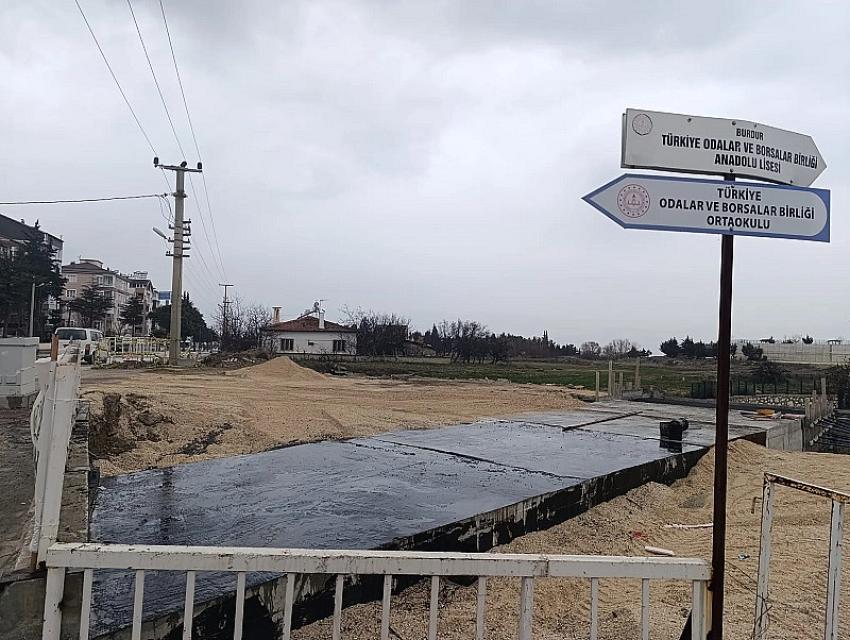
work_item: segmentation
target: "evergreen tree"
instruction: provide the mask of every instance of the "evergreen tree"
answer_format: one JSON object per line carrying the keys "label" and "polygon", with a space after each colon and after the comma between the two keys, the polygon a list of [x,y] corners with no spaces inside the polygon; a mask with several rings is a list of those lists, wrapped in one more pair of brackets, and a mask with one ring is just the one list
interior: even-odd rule
{"label": "evergreen tree", "polygon": [[94,326],[95,323],[103,320],[106,316],[108,311],[112,306],[112,300],[106,297],[101,287],[88,285],[82,290],[80,295],[73,299],[69,304],[69,308],[80,315],[82,326],[89,328]]}
{"label": "evergreen tree", "polygon": [[[181,319],[181,336],[185,338],[191,336],[196,342],[213,342],[217,337],[215,332],[207,326],[203,316],[190,299],[187,291],[183,296]],[[155,326],[154,334],[163,337],[168,336],[170,331],[171,311],[171,304],[160,306],[149,314]]]}
{"label": "evergreen tree", "polygon": [[56,250],[44,242],[37,221],[33,233],[15,255],[10,252],[0,253],[0,320],[3,324],[3,336],[8,335],[8,330],[12,316],[16,316],[19,331],[26,326],[31,311],[30,306],[33,285],[35,284],[34,327],[36,334],[40,334],[44,327],[44,317],[39,311],[49,296],[56,298],[61,296],[65,281],[61,274],[59,266],[55,259]]}
{"label": "evergreen tree", "polygon": [[121,323],[131,328],[131,335],[135,336],[135,330],[136,326],[142,324],[144,317],[144,307],[143,302],[140,296],[134,294],[126,304],[122,306],[120,318]]}

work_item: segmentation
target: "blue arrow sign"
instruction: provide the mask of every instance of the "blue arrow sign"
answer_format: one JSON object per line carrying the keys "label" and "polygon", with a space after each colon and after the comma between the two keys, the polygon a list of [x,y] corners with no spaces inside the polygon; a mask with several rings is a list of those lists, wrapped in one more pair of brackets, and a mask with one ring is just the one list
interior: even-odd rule
{"label": "blue arrow sign", "polygon": [[830,242],[830,194],[829,190],[746,182],[738,182],[633,174],[625,174],[586,195],[582,199],[625,228],[798,239]]}

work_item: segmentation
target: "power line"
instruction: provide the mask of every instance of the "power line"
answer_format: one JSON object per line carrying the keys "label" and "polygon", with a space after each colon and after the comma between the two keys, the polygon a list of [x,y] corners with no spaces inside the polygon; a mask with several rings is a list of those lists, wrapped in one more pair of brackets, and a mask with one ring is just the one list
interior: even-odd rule
{"label": "power line", "polygon": [[178,135],[161,88],[157,78],[137,20],[132,5],[131,0],[127,0],[128,5],[139,39],[155,85],[177,144],[184,159],[186,155]]}
{"label": "power line", "polygon": [[[191,117],[185,92],[175,53],[165,10],[163,0],[159,0],[160,7],[175,71],[191,134],[198,158],[202,163],[202,157]],[[226,273],[224,269],[222,256],[213,214],[210,202],[209,193],[205,174],[202,173],[203,188],[205,196],[207,209],[211,224],[215,243],[218,255],[218,259],[221,270],[226,280]]]}
{"label": "power line", "polygon": [[201,156],[189,111],[186,97],[174,50],[169,28],[162,0],[159,2],[167,36],[174,66],[186,114],[197,155],[199,160],[201,160]]}
{"label": "power line", "polygon": [[139,118],[126,95],[101,46],[80,4],[79,0],[74,0],[95,43],[103,59],[106,66],[134,119],[138,127],[145,139],[149,147],[155,156],[158,155],[152,143],[150,138],[142,125]]}
{"label": "power line", "polygon": [[59,200],[35,201],[0,202],[0,206],[24,205],[41,204],[53,204],[84,203],[139,199],[152,198],[164,198],[168,196],[167,192],[162,194],[148,194],[128,196],[120,196],[93,198]]}
{"label": "power line", "polygon": [[[217,266],[222,276],[225,276],[223,265],[216,258],[216,254],[213,246],[208,234],[206,224],[202,212],[199,199],[198,198],[191,175],[189,177],[190,186],[195,200],[195,205],[199,215],[201,222],[203,233],[212,256],[214,264]],[[212,222],[212,217],[210,214],[210,219]]]}

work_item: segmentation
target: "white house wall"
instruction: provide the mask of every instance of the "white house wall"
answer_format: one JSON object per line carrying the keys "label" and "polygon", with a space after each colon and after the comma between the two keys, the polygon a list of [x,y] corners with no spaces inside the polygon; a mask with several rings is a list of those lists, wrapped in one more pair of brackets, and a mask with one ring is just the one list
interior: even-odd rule
{"label": "white house wall", "polygon": [[[356,354],[356,334],[350,333],[325,332],[275,332],[269,335],[274,335],[274,352],[279,353],[300,353],[323,354],[333,354],[333,341],[342,339],[346,341],[346,350],[341,353]],[[293,339],[293,350],[281,351],[281,339]]]}

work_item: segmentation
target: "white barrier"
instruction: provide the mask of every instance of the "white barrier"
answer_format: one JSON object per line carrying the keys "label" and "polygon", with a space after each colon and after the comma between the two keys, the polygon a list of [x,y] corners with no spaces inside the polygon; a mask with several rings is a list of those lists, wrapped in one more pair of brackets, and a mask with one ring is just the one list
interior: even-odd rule
{"label": "white barrier", "polygon": [[94,570],[135,570],[135,580],[131,638],[141,638],[145,571],[186,571],[183,639],[191,638],[194,603],[195,578],[198,571],[222,571],[236,573],[233,639],[240,640],[243,632],[246,574],[254,572],[273,572],[286,574],[283,639],[290,640],[295,581],[298,575],[325,574],[335,575],[333,640],[340,639],[342,601],[346,575],[383,575],[383,595],[381,613],[381,640],[388,640],[393,576],[422,576],[430,578],[430,605],[427,638],[436,640],[441,578],[455,576],[477,576],[476,640],[485,638],[486,591],[489,580],[508,577],[521,578],[518,635],[519,640],[531,640],[534,584],[536,580],[548,578],[583,578],[589,581],[591,619],[589,637],[596,640],[600,624],[598,613],[599,580],[626,578],[641,580],[641,638],[649,638],[649,587],[652,580],[690,581],[692,601],[691,639],[705,640],[707,583],[710,579],[710,566],[703,559],[664,557],[640,557],[386,551],[352,551],[223,547],[206,547],[83,543],[65,544],[52,545],[47,554],[48,576],[43,640],[57,640],[60,636],[62,586],[66,569],[84,570],[79,639],[88,640]]}

